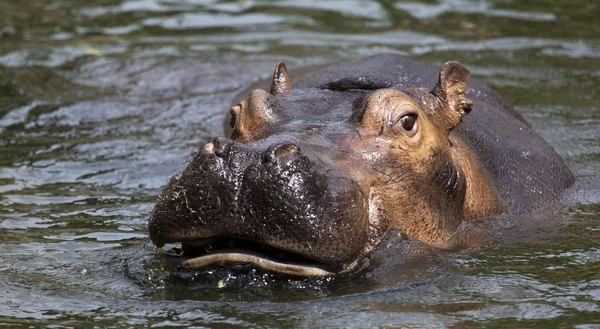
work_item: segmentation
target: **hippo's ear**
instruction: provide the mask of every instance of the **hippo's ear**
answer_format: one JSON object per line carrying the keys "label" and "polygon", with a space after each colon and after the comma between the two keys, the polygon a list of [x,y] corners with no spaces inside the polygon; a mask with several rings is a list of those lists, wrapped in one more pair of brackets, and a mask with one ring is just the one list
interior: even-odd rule
{"label": "hippo's ear", "polygon": [[291,80],[288,75],[286,67],[284,62],[278,62],[276,65],[272,80],[270,91],[271,95],[276,95],[282,92],[292,90]]}
{"label": "hippo's ear", "polygon": [[450,61],[445,64],[440,71],[439,76],[439,81],[431,92],[440,99],[445,105],[444,115],[448,121],[450,130],[457,126],[461,122],[462,118],[471,111],[473,107],[473,103],[464,96],[466,84],[470,77],[470,73],[466,67],[459,63],[454,61]]}

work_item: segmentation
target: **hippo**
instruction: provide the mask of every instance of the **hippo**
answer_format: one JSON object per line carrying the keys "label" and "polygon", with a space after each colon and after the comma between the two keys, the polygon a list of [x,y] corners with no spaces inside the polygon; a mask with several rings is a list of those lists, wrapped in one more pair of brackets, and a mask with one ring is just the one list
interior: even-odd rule
{"label": "hippo", "polygon": [[399,231],[403,236],[440,249],[456,249],[477,246],[465,228],[472,223],[501,214],[527,215],[547,209],[560,201],[565,190],[573,184],[575,178],[555,150],[537,134],[518,112],[486,85],[469,81],[470,72],[458,62],[449,61],[440,68],[395,54],[382,54],[354,62],[322,67],[292,81],[283,62],[276,63],[269,90],[255,89],[230,109],[231,138],[219,137],[200,147],[188,158],[187,167],[170,179],[149,216],[149,237],[158,248],[170,243],[179,243],[186,258],[179,267],[198,269],[244,262],[277,273],[295,276],[326,276],[352,272],[367,264],[372,253],[391,230]]}

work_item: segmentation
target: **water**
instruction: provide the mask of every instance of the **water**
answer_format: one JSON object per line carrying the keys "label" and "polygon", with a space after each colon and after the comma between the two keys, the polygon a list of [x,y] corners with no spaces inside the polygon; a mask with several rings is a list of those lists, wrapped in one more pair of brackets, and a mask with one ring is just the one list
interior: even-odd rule
{"label": "water", "polygon": [[[163,327],[453,327],[600,328],[600,319],[600,73],[600,4],[594,0],[496,1],[449,0],[404,2],[364,0],[274,1],[159,0],[21,1],[0,0],[0,323],[12,328]],[[487,247],[458,253],[441,253],[421,246],[421,254],[398,263],[383,261],[360,273],[335,279],[285,280],[257,271],[244,276],[234,271],[216,270],[212,273],[172,273],[163,267],[164,254],[155,250],[147,239],[146,219],[155,199],[168,178],[183,167],[188,153],[211,137],[221,135],[224,114],[236,95],[259,77],[267,77],[278,59],[293,67],[349,60],[388,51],[398,52],[439,65],[448,60],[461,60],[476,78],[487,83],[518,108],[537,131],[557,149],[577,177],[576,187],[567,195],[568,205],[558,213],[519,218],[502,217],[489,224],[497,241]],[[394,259],[393,247],[379,253],[380,259]]]}

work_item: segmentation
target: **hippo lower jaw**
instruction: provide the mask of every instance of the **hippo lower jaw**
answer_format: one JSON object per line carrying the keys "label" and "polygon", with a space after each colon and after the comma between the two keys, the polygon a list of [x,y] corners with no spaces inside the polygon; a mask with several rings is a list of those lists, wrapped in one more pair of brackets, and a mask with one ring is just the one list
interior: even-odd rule
{"label": "hippo lower jaw", "polygon": [[287,275],[304,277],[331,276],[354,270],[361,262],[364,257],[360,257],[347,265],[337,266],[320,262],[298,254],[259,243],[236,238],[220,237],[214,237],[181,243],[186,260],[180,263],[178,268],[182,270],[212,268],[220,266],[239,263],[250,264],[271,272]]}
{"label": "hippo lower jaw", "polygon": [[253,254],[228,251],[230,252],[219,253],[207,255],[184,261],[180,267],[182,269],[196,269],[203,268],[225,263],[249,263],[261,268],[269,271],[288,275],[305,277],[326,276],[331,276],[337,274],[314,266],[291,263],[286,263],[270,259],[258,254],[254,255]]}
{"label": "hippo lower jaw", "polygon": [[293,260],[294,256],[287,259],[285,252],[280,251],[276,251],[279,257],[275,258],[254,250],[240,249],[232,248],[234,249],[227,249],[211,252],[183,261],[178,269],[200,269],[214,267],[219,265],[240,263],[251,264],[259,268],[269,271],[286,275],[308,277],[323,276],[333,276],[335,272],[328,271],[321,266],[307,262],[301,262]]}

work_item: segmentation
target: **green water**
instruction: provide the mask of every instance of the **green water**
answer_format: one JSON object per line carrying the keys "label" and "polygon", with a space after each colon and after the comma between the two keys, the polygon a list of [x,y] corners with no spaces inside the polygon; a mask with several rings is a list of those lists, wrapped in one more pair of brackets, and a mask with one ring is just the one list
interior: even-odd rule
{"label": "green water", "polygon": [[[276,1],[144,0],[32,1],[0,0],[0,323],[9,328],[215,327],[548,328],[600,328],[600,13],[600,2],[580,0],[448,0],[411,2],[362,0]],[[146,219],[155,199],[168,178],[183,167],[187,156],[196,146],[221,133],[224,116],[235,95],[258,78],[268,76],[279,59],[292,67],[350,60],[388,51],[398,52],[438,65],[450,59],[464,62],[475,78],[487,83],[518,108],[537,131],[557,149],[578,178],[575,188],[566,195],[568,205],[561,212],[524,218],[500,218],[491,225],[497,241],[485,248],[457,253],[441,253],[425,249],[419,259],[398,264],[383,251],[381,263],[348,277],[302,281],[282,280],[260,271],[242,275],[226,270],[192,273],[172,273],[163,269],[164,254],[156,251],[147,239]]]}

